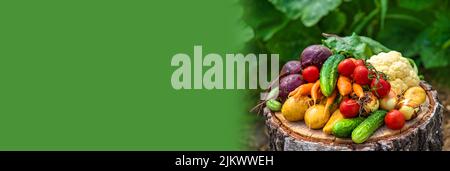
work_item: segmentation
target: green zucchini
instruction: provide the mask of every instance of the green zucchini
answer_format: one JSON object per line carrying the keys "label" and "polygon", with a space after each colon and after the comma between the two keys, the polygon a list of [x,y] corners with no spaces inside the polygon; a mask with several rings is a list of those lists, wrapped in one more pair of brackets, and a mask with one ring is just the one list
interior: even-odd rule
{"label": "green zucchini", "polygon": [[342,138],[346,138],[351,136],[352,132],[359,124],[363,122],[365,118],[359,117],[355,118],[347,119],[343,119],[339,121],[333,126],[332,133],[337,137]]}
{"label": "green zucchini", "polygon": [[321,69],[320,74],[320,86],[322,94],[326,96],[330,96],[334,90],[335,89],[338,76],[338,72],[337,69],[340,62],[346,58],[342,55],[340,54],[337,54],[330,56],[324,63]]}
{"label": "green zucchini", "polygon": [[379,127],[383,125],[384,121],[384,118],[387,112],[383,110],[378,110],[374,112],[365,120],[358,126],[353,130],[352,135],[352,141],[356,143],[362,143],[366,141]]}

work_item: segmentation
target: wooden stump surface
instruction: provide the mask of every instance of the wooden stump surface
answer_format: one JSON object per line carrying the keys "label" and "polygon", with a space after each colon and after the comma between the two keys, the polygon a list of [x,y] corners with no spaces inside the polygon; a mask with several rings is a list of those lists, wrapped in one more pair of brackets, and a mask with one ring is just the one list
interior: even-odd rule
{"label": "wooden stump surface", "polygon": [[266,118],[266,123],[269,133],[269,145],[271,150],[288,151],[320,151],[353,150],[365,150],[386,151],[396,150],[404,151],[441,150],[443,143],[442,123],[443,117],[443,109],[438,98],[438,94],[430,85],[425,82],[421,82],[421,86],[425,89],[427,96],[426,102],[420,106],[420,110],[416,118],[406,122],[404,127],[400,130],[393,130],[389,129],[384,125],[377,130],[367,141],[361,144],[353,143],[350,138],[337,138],[334,136],[323,133],[321,129],[315,130],[308,128],[303,121],[293,122],[286,121],[280,112],[274,113],[266,108],[264,110],[264,114]]}

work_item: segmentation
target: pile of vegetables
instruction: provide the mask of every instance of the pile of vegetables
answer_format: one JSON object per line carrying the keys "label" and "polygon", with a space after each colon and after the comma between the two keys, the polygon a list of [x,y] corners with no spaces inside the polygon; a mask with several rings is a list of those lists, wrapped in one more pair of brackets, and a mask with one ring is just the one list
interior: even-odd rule
{"label": "pile of vegetables", "polygon": [[406,121],[414,119],[419,111],[419,106],[426,101],[426,94],[424,89],[419,86],[418,72],[414,62],[404,57],[398,52],[390,50],[372,39],[355,35],[347,37],[341,37],[325,34],[326,38],[321,45],[312,45],[304,49],[299,60],[288,61],[281,70],[279,87],[272,88],[272,92],[279,91],[279,98],[272,98],[266,102],[266,106],[273,111],[280,111],[286,120],[293,122],[302,121],[311,129],[322,129],[324,133],[333,135],[340,138],[350,138],[356,143],[363,143],[380,127],[384,124],[389,128],[395,130],[402,129]]}

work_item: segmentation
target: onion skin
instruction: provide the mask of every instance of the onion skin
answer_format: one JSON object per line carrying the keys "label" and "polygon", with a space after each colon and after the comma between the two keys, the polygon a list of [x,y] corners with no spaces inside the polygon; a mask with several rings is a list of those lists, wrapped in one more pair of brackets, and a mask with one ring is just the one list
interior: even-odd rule
{"label": "onion skin", "polygon": [[379,105],[380,107],[378,98],[377,98],[373,93],[369,92],[367,93],[366,94],[364,98],[363,96],[363,110],[364,108],[363,116],[367,116],[371,114],[373,112],[379,109]]}
{"label": "onion skin", "polygon": [[417,109],[414,108],[406,105],[403,105],[399,110],[400,114],[401,112],[405,118],[405,120],[409,120],[413,119],[417,117]]}
{"label": "onion skin", "polygon": [[424,89],[420,87],[416,86],[418,87],[412,87],[405,91],[404,95],[404,100],[402,100],[402,104],[405,104],[414,108],[416,108],[426,101],[426,93]]}
{"label": "onion skin", "polygon": [[397,96],[394,91],[390,91],[389,94],[381,99],[380,100],[380,108],[388,111],[395,109],[396,106],[398,102],[398,100]]}

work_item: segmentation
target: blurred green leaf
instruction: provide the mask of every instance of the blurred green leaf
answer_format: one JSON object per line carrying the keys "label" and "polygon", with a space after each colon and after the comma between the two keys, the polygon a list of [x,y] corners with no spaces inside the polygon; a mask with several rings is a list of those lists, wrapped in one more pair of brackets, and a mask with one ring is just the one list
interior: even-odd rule
{"label": "blurred green leaf", "polygon": [[361,33],[361,32],[370,21],[379,13],[379,9],[377,8],[375,9],[364,18],[363,19],[355,28],[354,31],[355,32],[359,34]]}
{"label": "blurred green leaf", "polygon": [[423,63],[426,68],[432,68],[443,67],[448,66],[449,62],[448,55],[449,57],[450,53],[449,49],[443,49],[445,50],[434,48],[436,47],[425,46],[423,47],[422,47],[420,52],[421,58]]}
{"label": "blurred green leaf", "polygon": [[380,18],[381,22],[380,27],[382,29],[384,28],[385,18],[387,13],[388,7],[388,1],[386,0],[381,0],[381,13]]}
{"label": "blurred green leaf", "polygon": [[379,30],[380,21],[378,20],[372,20],[366,27],[365,31],[366,31],[365,35],[367,35],[369,37],[373,37],[375,33]]}
{"label": "blurred green leaf", "polygon": [[279,54],[281,61],[286,61],[292,59],[298,59],[300,55],[304,48],[310,45],[315,44],[320,44],[321,32],[317,26],[313,27],[305,27],[300,20],[296,20],[291,22],[284,28],[277,33],[267,42],[266,47],[270,53]]}
{"label": "blurred green leaf", "polygon": [[442,46],[442,49],[445,49],[450,47],[450,39],[446,41],[445,42]]}
{"label": "blurred green leaf", "polygon": [[319,23],[319,27],[321,28],[323,32],[329,33],[333,33],[335,34],[339,33],[344,29],[347,22],[347,19],[345,13],[336,10],[332,12],[321,20]]}
{"label": "blurred green leaf", "polygon": [[356,25],[360,23],[367,13],[365,12],[373,10],[372,9],[372,7],[367,7],[371,5],[373,6],[373,1],[369,2],[370,1],[363,1],[353,0],[351,1],[345,1],[339,6],[339,10],[345,13],[348,20],[346,27],[340,35],[351,35]]}
{"label": "blurred green leaf", "polygon": [[420,25],[421,26],[425,26],[426,24],[424,22],[417,18],[413,16],[402,14],[389,14],[385,17],[388,19],[393,19],[404,20],[408,21],[413,22]]}
{"label": "blurred green leaf", "polygon": [[417,21],[401,18],[395,18],[387,17],[385,27],[378,35],[376,38],[383,44],[397,51],[401,52],[403,56],[411,57],[417,55],[419,50],[414,47],[414,43],[417,37],[422,31],[424,29],[424,25],[418,24]]}
{"label": "blurred green leaf", "polygon": [[450,87],[450,79],[448,79],[448,76],[450,72],[450,68],[448,67],[437,67],[439,68],[434,68],[422,70],[424,71],[425,79],[428,81],[432,80],[433,82],[431,83],[438,83],[444,86],[449,87]]}
{"label": "blurred green leaf", "polygon": [[326,16],[329,12],[337,8],[341,4],[342,0],[268,0],[273,4],[274,4],[277,9],[285,13],[291,19],[295,20],[301,17],[301,20],[305,26],[310,27],[318,23],[322,17]]}
{"label": "blurred green leaf", "polygon": [[290,20],[284,16],[284,14],[275,9],[273,5],[267,1],[257,0],[241,0],[241,4],[243,5],[244,9],[243,15],[243,19],[248,25],[252,27],[254,34],[256,38],[260,38],[265,41],[270,39],[273,35],[284,27]]}
{"label": "blurred green leaf", "polygon": [[365,14],[364,12],[360,11],[354,15],[353,18],[352,24],[350,26],[349,32],[350,34],[353,29],[354,31],[354,29],[359,22],[364,18]]}
{"label": "blurred green leaf", "polygon": [[412,10],[418,11],[423,10],[432,6],[435,2],[435,0],[397,0],[397,2],[400,7]]}
{"label": "blurred green leaf", "polygon": [[445,43],[450,39],[450,14],[446,11],[441,11],[436,14],[436,20],[432,23],[431,27],[428,27],[424,32],[420,34],[416,42],[416,47],[420,52],[421,59],[426,69],[427,68],[431,68],[444,67],[450,65],[450,48],[444,48]]}
{"label": "blurred green leaf", "polygon": [[383,45],[400,52],[405,56],[413,58],[419,66],[430,68],[450,66],[449,48],[450,48],[449,26],[450,18],[447,13],[450,8],[449,1],[439,0],[419,0],[415,1],[405,0],[390,1],[386,0],[374,0],[370,1],[352,0],[348,1],[336,0],[242,0],[245,5],[244,19],[253,30],[255,37],[249,43],[255,51],[267,53],[279,53],[282,60],[297,58],[303,48],[309,45],[319,43],[321,32],[333,33],[341,35],[348,35],[353,32],[379,40],[382,44],[371,45],[370,41],[366,42],[366,37],[359,37],[361,44],[353,44],[353,53],[362,58],[371,53],[375,54],[386,50]]}
{"label": "blurred green leaf", "polygon": [[253,29],[249,26],[245,24],[240,24],[241,32],[239,36],[243,37],[242,38],[240,38],[246,42],[250,41],[254,36],[254,34]]}

